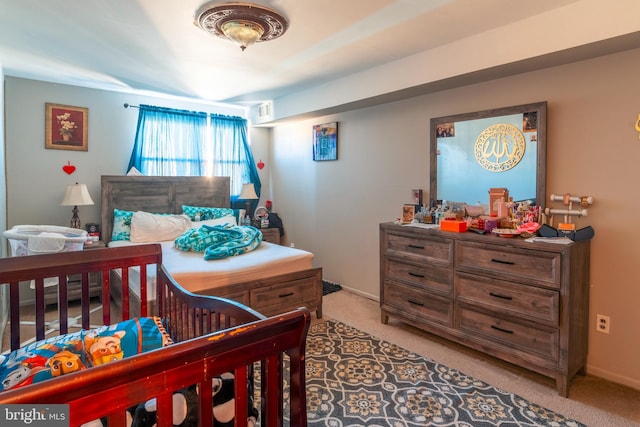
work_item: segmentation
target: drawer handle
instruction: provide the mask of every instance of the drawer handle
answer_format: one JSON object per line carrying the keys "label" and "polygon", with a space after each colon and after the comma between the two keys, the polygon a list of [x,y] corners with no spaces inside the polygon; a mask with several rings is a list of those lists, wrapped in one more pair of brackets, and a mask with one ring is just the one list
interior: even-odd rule
{"label": "drawer handle", "polygon": [[423,307],[425,305],[422,303],[411,300],[407,300],[409,303],[415,305]]}
{"label": "drawer handle", "polygon": [[409,244],[408,246],[409,248],[418,249],[425,249],[425,247],[424,246]]}
{"label": "drawer handle", "polygon": [[420,274],[409,272],[408,272],[409,275],[415,277],[422,278],[426,277],[422,274]]}
{"label": "drawer handle", "polygon": [[491,325],[491,328],[496,330],[502,332],[509,334],[513,334],[513,331],[511,330],[506,329],[498,327],[499,326]]}
{"label": "drawer handle", "polygon": [[492,258],[491,261],[497,263],[510,265],[514,265],[515,263],[511,261],[508,261],[496,259]]}
{"label": "drawer handle", "polygon": [[491,292],[488,294],[493,297],[507,300],[511,300],[514,299],[510,296],[507,296],[498,294]]}
{"label": "drawer handle", "polygon": [[290,292],[285,294],[279,295],[279,298],[285,298],[290,296],[294,294],[293,292]]}

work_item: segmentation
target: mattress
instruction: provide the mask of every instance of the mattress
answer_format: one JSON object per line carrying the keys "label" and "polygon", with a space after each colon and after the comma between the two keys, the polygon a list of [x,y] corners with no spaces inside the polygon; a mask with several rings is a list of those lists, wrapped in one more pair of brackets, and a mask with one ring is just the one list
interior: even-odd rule
{"label": "mattress", "polygon": [[[197,293],[201,291],[231,284],[247,282],[273,276],[305,270],[313,268],[313,260],[314,256],[311,252],[279,245],[263,241],[255,250],[241,255],[217,260],[206,261],[202,253],[180,251],[174,247],[173,241],[161,242],[163,257],[163,264],[172,277],[183,287],[191,292]],[[155,301],[155,279],[156,271],[155,266],[147,268],[148,301]],[[130,289],[139,299],[139,270],[132,268],[129,273]],[[139,244],[126,241],[114,241],[109,243],[109,247]]]}

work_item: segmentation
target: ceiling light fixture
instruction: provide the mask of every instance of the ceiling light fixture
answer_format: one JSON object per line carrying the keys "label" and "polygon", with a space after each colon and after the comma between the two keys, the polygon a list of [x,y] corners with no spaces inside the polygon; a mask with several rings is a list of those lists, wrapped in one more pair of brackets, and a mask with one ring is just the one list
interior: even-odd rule
{"label": "ceiling light fixture", "polygon": [[243,51],[249,46],[257,42],[272,40],[281,36],[288,29],[288,20],[278,13],[265,7],[248,3],[227,3],[223,4],[207,4],[196,13],[196,25],[206,31],[219,37],[228,39],[239,45]]}

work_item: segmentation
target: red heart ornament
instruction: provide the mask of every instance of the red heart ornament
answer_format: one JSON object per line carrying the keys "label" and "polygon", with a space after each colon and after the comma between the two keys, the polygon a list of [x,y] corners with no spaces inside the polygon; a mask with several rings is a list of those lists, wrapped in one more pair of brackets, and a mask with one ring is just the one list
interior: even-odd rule
{"label": "red heart ornament", "polygon": [[263,163],[261,159],[257,164],[258,169],[261,169],[259,170],[263,169],[264,165],[265,167],[264,161]]}
{"label": "red heart ornament", "polygon": [[64,172],[70,175],[76,171],[76,167],[72,165],[70,163],[62,167]]}

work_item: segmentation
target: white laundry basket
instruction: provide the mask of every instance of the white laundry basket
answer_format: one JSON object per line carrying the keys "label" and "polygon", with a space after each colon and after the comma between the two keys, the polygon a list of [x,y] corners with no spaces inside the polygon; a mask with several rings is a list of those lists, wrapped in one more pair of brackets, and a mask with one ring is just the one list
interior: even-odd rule
{"label": "white laundry basket", "polygon": [[36,255],[37,254],[63,252],[82,250],[85,243],[88,237],[88,233],[84,230],[73,228],[49,225],[17,225],[3,232],[4,237],[8,239],[11,248],[12,256]]}

